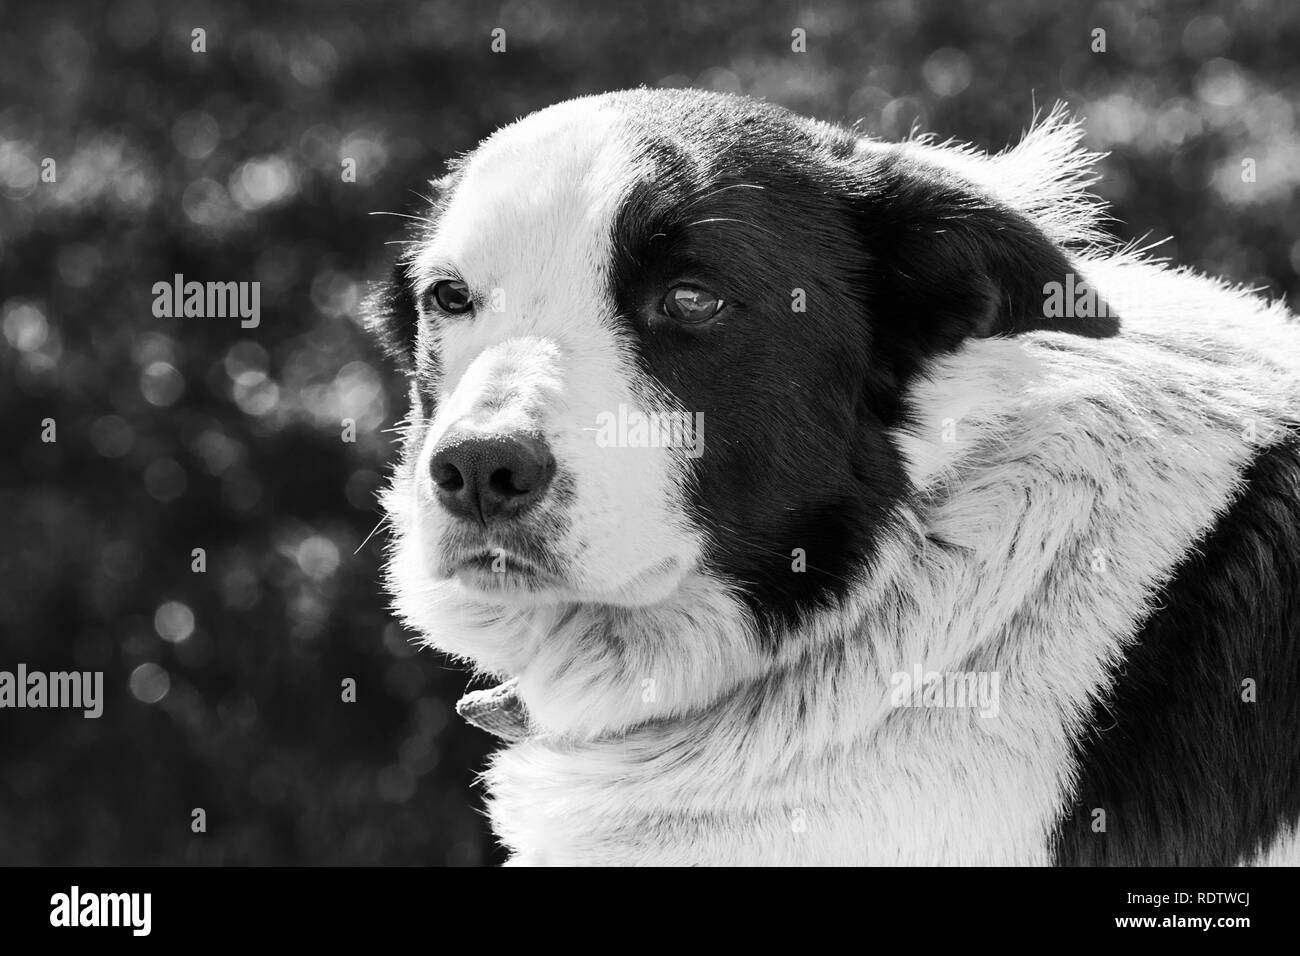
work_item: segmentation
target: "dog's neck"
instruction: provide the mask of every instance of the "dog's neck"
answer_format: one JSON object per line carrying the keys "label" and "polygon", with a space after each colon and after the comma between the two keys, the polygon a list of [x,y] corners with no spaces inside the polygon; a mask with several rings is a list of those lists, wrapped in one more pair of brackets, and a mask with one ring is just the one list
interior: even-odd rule
{"label": "dog's neck", "polygon": [[643,723],[685,718],[703,710],[743,682],[759,678],[771,665],[771,652],[765,649],[736,597],[712,577],[698,573],[689,577],[672,597],[653,606],[632,608],[591,605],[572,605],[521,612],[521,661],[507,673],[515,678],[516,695],[527,709],[534,734],[582,739],[615,736]]}
{"label": "dog's neck", "polygon": [[[842,650],[861,629],[860,612],[843,605],[809,616],[799,628],[761,640],[749,617],[737,608],[722,612],[709,602],[720,598],[712,582],[702,578],[668,601],[650,608],[571,607],[560,613],[547,609],[527,616],[529,635],[544,635],[533,644],[531,657],[516,675],[492,687],[467,693],[456,707],[466,721],[511,743],[523,739],[583,742],[620,739],[646,724],[662,729],[708,722],[710,714],[733,699],[770,697],[773,683],[786,671],[806,667],[808,658],[843,660]],[[559,649],[579,650],[578,660],[560,660]],[[676,649],[665,648],[665,641],[682,640]]]}

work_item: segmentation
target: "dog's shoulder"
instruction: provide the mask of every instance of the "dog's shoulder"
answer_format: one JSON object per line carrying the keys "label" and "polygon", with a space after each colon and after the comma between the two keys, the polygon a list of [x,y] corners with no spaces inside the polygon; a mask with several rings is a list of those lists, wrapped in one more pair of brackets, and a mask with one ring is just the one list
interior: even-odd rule
{"label": "dog's shoulder", "polygon": [[1129,643],[1110,689],[1098,697],[1075,744],[1080,777],[1074,805],[1059,830],[1055,861],[1066,864],[1229,866],[1270,847],[1300,815],[1300,747],[1296,747],[1296,728],[1300,726],[1300,437],[1292,435],[1260,452],[1246,469],[1239,494],[1177,567],[1154,601],[1156,609]]}

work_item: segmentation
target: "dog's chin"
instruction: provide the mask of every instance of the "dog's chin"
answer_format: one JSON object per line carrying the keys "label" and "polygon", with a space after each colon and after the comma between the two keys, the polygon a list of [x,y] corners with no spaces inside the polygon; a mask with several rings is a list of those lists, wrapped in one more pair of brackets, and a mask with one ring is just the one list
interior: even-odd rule
{"label": "dog's chin", "polygon": [[596,604],[620,607],[641,607],[659,604],[677,592],[690,570],[686,563],[671,556],[622,580],[594,586],[582,580],[571,580],[563,575],[543,570],[524,562],[507,558],[495,560],[484,556],[450,564],[441,576],[455,580],[466,593],[480,600],[521,608],[561,604]]}

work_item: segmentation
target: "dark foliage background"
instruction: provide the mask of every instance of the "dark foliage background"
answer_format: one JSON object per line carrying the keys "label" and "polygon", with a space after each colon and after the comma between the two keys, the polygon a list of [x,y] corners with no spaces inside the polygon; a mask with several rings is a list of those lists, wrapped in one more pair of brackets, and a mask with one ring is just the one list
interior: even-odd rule
{"label": "dark foliage background", "polygon": [[[0,21],[0,669],[103,669],[107,707],[98,721],[65,711],[0,711],[0,863],[481,863],[496,859],[471,784],[492,742],[453,716],[465,676],[429,652],[416,653],[386,612],[378,584],[382,553],[374,495],[393,450],[385,430],[403,415],[400,384],[360,331],[356,309],[366,281],[382,275],[401,222],[369,212],[407,210],[443,160],[510,119],[568,96],[646,83],[741,90],[890,138],[920,126],[997,149],[1015,140],[1036,110],[1063,98],[1088,121],[1090,146],[1110,152],[1101,186],[1128,236],[1174,237],[1163,254],[1300,303],[1296,184],[1300,176],[1300,5],[1284,2],[1035,4],[1026,2],[597,3],[307,2],[2,2]],[[150,287],[177,272],[190,279],[261,282],[262,325],[245,331],[235,319],[155,319]],[[209,832],[191,833],[191,810],[205,808]],[[191,53],[192,28],[206,29],[207,53]],[[494,27],[506,29],[507,53],[489,51]],[[341,680],[357,680],[358,702],[341,702]],[[207,549],[207,573],[191,572],[194,547]],[[807,30],[807,53],[791,52],[793,28]],[[43,158],[56,160],[57,182],[40,181]],[[57,443],[40,441],[45,418],[57,421]],[[1241,182],[1242,159],[1256,160],[1257,181]],[[1106,53],[1091,52],[1093,29],[1106,29]],[[342,181],[342,159],[356,159],[357,182]],[[357,421],[356,443],[341,440],[343,418]]]}

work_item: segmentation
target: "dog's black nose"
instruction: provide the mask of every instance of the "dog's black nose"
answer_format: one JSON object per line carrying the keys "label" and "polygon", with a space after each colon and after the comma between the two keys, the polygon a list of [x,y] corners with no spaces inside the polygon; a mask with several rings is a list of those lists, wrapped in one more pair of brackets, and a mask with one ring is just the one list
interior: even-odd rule
{"label": "dog's black nose", "polygon": [[439,501],[452,515],[486,524],[492,520],[507,520],[542,497],[554,474],[555,460],[545,442],[526,434],[486,435],[454,430],[443,437],[435,448],[430,462],[431,474]]}

